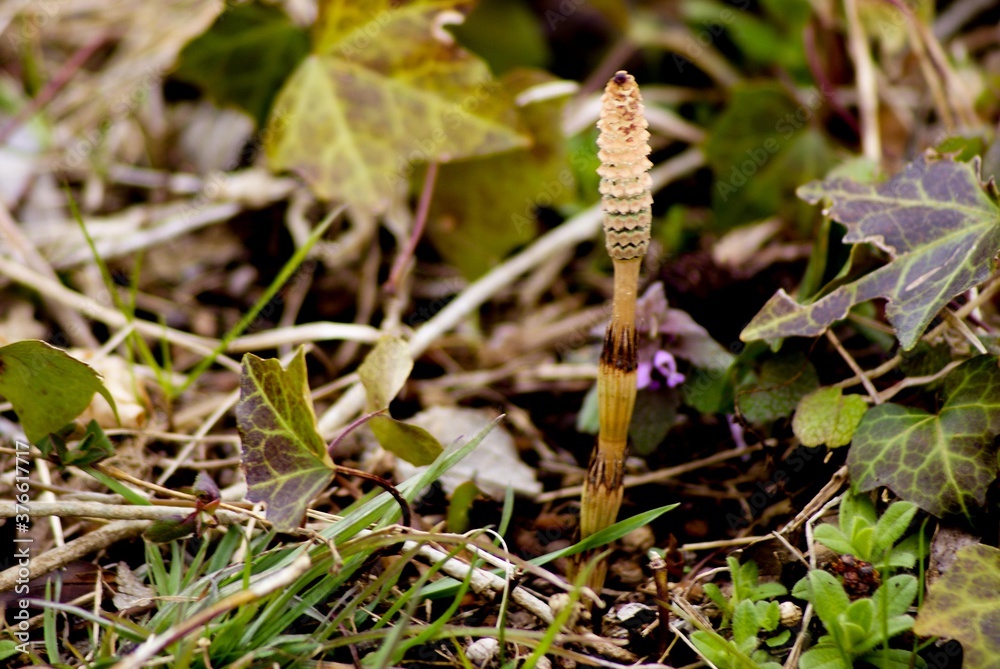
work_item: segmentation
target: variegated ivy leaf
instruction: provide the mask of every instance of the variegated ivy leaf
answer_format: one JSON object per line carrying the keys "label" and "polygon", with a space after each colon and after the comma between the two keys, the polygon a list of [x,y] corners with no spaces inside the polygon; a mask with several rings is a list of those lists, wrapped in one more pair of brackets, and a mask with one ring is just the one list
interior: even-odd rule
{"label": "variegated ivy leaf", "polygon": [[462,19],[460,0],[330,0],[321,3],[311,54],[296,68],[273,105],[267,136],[267,154],[273,169],[290,169],[300,173],[321,198],[343,201],[361,210],[382,211],[401,182],[409,177],[416,165],[432,161],[446,162],[463,158],[487,155],[526,146],[530,140],[519,132],[511,100],[484,63],[459,46],[444,27]]}
{"label": "variegated ivy leaf", "polygon": [[995,357],[986,355],[967,361],[946,376],[944,404],[936,415],[917,408],[888,403],[869,409],[856,430],[847,462],[851,478],[858,490],[865,491],[880,486],[888,486],[899,496],[938,516],[953,512],[968,513],[985,502],[987,489],[997,477],[998,468],[995,438],[1000,432],[1000,371]]}
{"label": "variegated ivy leaf", "polygon": [[965,163],[923,156],[890,180],[880,184],[867,184],[843,178],[811,183],[799,188],[798,195],[809,202],[829,201],[828,215],[847,227],[845,243],[873,243],[891,256],[891,262],[851,283],[843,285],[808,305],[799,305],[782,289],[767,303],[741,334],[741,340],[773,340],[790,336],[818,336],[836,321],[845,317],[852,306],[879,297],[887,299],[886,314],[904,350],[912,349],[932,319],[950,300],[987,279],[994,270],[996,253],[1000,247],[1000,207],[979,181],[979,162]]}
{"label": "variegated ivy leaf", "polygon": [[247,500],[267,503],[267,517],[278,530],[287,531],[298,526],[311,499],[328,486],[334,475],[335,467],[318,432],[307,380],[304,352],[301,348],[285,370],[277,359],[264,360],[248,353],[243,357],[240,399],[236,407],[236,420],[242,443],[243,464],[248,485]]}
{"label": "variegated ivy leaf", "polygon": [[956,638],[962,643],[965,667],[995,667],[1000,654],[1000,599],[996,596],[1000,589],[1000,550],[991,546],[977,544],[960,549],[953,564],[938,581],[931,586],[927,597],[920,609],[913,631],[922,636],[940,636]]}

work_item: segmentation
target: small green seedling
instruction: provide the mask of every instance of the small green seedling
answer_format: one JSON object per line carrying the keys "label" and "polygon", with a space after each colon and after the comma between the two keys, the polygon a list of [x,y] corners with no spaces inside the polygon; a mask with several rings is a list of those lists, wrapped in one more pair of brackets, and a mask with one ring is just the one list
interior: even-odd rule
{"label": "small green seedling", "polygon": [[853,669],[857,660],[885,669],[902,669],[927,665],[911,651],[902,649],[878,648],[891,638],[912,629],[915,620],[907,612],[918,591],[918,581],[913,575],[897,575],[889,579],[870,597],[852,601],[842,585],[834,575],[822,570],[813,570],[794,587],[792,596],[811,601],[828,634],[821,637],[815,646],[802,655],[799,669]]}
{"label": "small green seedling", "polygon": [[774,669],[780,667],[767,652],[759,648],[762,642],[770,647],[781,646],[789,640],[792,631],[786,629],[776,635],[762,639],[760,635],[774,633],[780,624],[780,611],[778,602],[768,600],[787,593],[786,588],[778,583],[759,583],[757,565],[752,560],[740,565],[736,558],[730,556],[727,560],[732,580],[732,594],[728,597],[715,584],[705,584],[704,589],[706,594],[718,607],[724,617],[720,628],[732,627],[732,639],[726,639],[714,631],[700,630],[692,634],[692,641],[701,653],[720,669],[735,669],[755,667]]}
{"label": "small green seedling", "polygon": [[840,554],[849,554],[883,568],[912,568],[916,562],[919,534],[914,534],[899,542],[917,512],[917,506],[907,501],[896,501],[886,509],[881,518],[877,517],[875,507],[867,494],[846,495],[840,505],[838,525],[826,524],[817,526],[815,530],[815,540]]}
{"label": "small green seedling", "polygon": [[727,563],[731,574],[732,592],[728,598],[724,595],[719,587],[712,583],[705,584],[704,589],[705,594],[712,600],[723,614],[722,628],[728,627],[734,615],[736,607],[743,601],[748,601],[753,603],[760,602],[779,596],[787,594],[787,589],[779,583],[759,583],[759,571],[757,565],[752,559],[741,565],[735,557],[727,557]]}

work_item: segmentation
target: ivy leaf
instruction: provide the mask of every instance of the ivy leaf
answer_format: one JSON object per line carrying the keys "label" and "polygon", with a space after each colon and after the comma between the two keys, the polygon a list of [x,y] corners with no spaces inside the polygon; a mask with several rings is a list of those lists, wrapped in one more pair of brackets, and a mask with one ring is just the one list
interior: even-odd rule
{"label": "ivy leaf", "polygon": [[327,452],[326,445],[318,433],[307,381],[304,350],[300,348],[285,370],[277,359],[264,360],[248,353],[242,360],[241,395],[236,407],[236,420],[242,443],[243,464],[248,485],[247,500],[267,503],[267,517],[279,531],[290,531],[299,525],[310,500],[328,486],[334,475],[334,465]]}
{"label": "ivy leaf", "polygon": [[962,643],[964,667],[992,667],[1000,656],[1000,600],[996,596],[1000,589],[1000,550],[994,547],[978,544],[959,549],[953,564],[936,583],[930,586],[927,598],[920,608],[913,631],[920,636],[943,636],[957,639]]}
{"label": "ivy leaf", "polygon": [[[562,127],[562,111],[571,89],[545,72],[521,69],[510,73],[502,79],[506,88],[512,95],[528,97],[517,108],[518,114],[533,138],[532,147],[442,166],[436,183],[427,232],[435,246],[447,262],[459,268],[467,278],[474,279],[487,272],[516,247],[533,239],[536,233],[535,212],[537,206],[550,207],[571,201],[575,193],[574,177],[568,166]],[[546,85],[557,86],[555,94],[534,101],[530,94],[543,95]]]}
{"label": "ivy leaf", "polygon": [[220,103],[237,105],[255,118],[259,126],[264,126],[272,102],[279,89],[297,65],[309,52],[309,41],[307,33],[293,24],[287,15],[276,7],[254,3],[246,3],[229,7],[206,32],[190,42],[181,53],[175,76],[200,86]]}
{"label": "ivy leaf", "polygon": [[842,286],[809,305],[798,305],[783,289],[773,296],[739,336],[744,341],[762,339],[771,341],[788,336],[818,336],[836,321],[845,317],[852,306],[880,297],[887,298],[886,314],[904,350],[912,349],[932,319],[951,299],[986,280],[995,268],[994,257],[1000,245],[1000,209],[979,183],[979,162],[962,163],[947,159],[920,158],[887,182],[871,186],[841,177],[800,187],[798,195],[813,204],[824,198],[832,203],[826,213],[847,227],[845,243],[872,243],[890,254],[890,263],[850,284]]}
{"label": "ivy leaf", "polygon": [[[372,412],[388,410],[389,404],[402,388],[414,365],[407,342],[399,337],[382,337],[358,368],[359,377],[367,395],[367,411]],[[395,420],[388,416],[378,415],[372,417],[369,423],[376,438],[382,447],[414,465],[422,466],[432,463],[443,450],[441,444],[428,432],[422,428]]]}
{"label": "ivy leaf", "polygon": [[61,350],[40,341],[20,341],[0,348],[0,395],[10,401],[26,435],[32,443],[39,443],[50,433],[55,433],[82,413],[90,403],[95,392],[100,393],[118,416],[114,399],[103,384],[100,376],[92,368]]}
{"label": "ivy leaf", "polygon": [[857,395],[843,395],[842,389],[835,387],[827,387],[816,390],[802,398],[797,407],[792,425],[794,433],[803,446],[812,447],[826,445],[831,448],[843,446],[850,442],[858,425],[868,408],[863,398]]}
{"label": "ivy leaf", "polygon": [[276,99],[269,124],[267,153],[273,168],[299,171],[320,198],[341,200],[363,210],[380,211],[386,207],[399,182],[411,175],[415,162],[446,161],[501,152],[527,145],[528,140],[515,128],[517,120],[510,102],[483,62],[460,47],[443,27],[441,17],[461,6],[460,0],[374,0],[364,3],[322,2],[312,52],[296,69]]}
{"label": "ivy leaf", "polygon": [[858,490],[866,491],[879,486],[888,486],[900,497],[939,517],[956,510],[968,515],[972,506],[982,506],[989,485],[997,478],[997,455],[993,440],[1000,432],[1000,372],[995,356],[979,356],[960,365],[946,377],[945,390],[946,402],[936,416],[920,409],[888,403],[869,409],[858,428],[847,461],[851,478]]}
{"label": "ivy leaf", "polygon": [[783,353],[767,359],[761,366],[759,374],[753,373],[739,385],[737,392],[736,405],[742,415],[748,422],[756,424],[765,424],[790,415],[803,397],[819,385],[816,369],[801,352],[789,354]]}

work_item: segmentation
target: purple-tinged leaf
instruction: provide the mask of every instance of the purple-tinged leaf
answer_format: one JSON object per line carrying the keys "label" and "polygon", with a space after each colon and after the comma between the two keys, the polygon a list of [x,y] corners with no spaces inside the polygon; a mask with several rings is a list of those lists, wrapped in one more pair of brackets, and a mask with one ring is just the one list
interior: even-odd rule
{"label": "purple-tinged leaf", "polygon": [[316,428],[316,420],[309,393],[304,355],[301,348],[285,370],[276,359],[264,360],[247,353],[242,360],[241,396],[236,408],[237,427],[241,436],[243,451],[243,463],[248,485],[247,500],[267,503],[267,517],[279,531],[288,531],[298,526],[311,499],[328,486],[334,474],[334,465]]}
{"label": "purple-tinged leaf", "polygon": [[1000,550],[991,546],[978,544],[965,547],[958,551],[955,561],[941,579],[932,585],[917,617],[914,632],[922,636],[944,636],[958,639],[962,645],[964,667],[994,667],[1000,655],[1000,633],[998,629],[1000,610],[997,595],[1000,590]]}
{"label": "purple-tinged leaf", "polygon": [[891,255],[890,263],[852,283],[844,285],[809,305],[800,305],[781,289],[762,309],[740,335],[743,341],[762,339],[771,341],[788,336],[818,336],[836,321],[845,317],[852,306],[878,297],[887,298],[886,314],[904,350],[911,350],[935,315],[954,297],[988,279],[995,266],[995,257],[1000,245],[1000,209],[983,188],[979,179],[977,160],[971,164],[945,159],[920,158],[887,182],[872,185],[841,178],[807,184],[799,189],[798,195],[813,204],[823,199],[831,202],[826,213],[847,227],[845,243],[872,243]]}

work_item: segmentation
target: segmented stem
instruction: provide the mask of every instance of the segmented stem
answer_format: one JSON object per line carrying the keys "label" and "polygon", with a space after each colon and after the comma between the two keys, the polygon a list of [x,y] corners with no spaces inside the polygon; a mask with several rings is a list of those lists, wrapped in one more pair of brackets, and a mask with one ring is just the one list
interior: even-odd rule
{"label": "segmented stem", "polygon": [[[628,431],[635,403],[637,374],[637,334],[635,324],[635,310],[641,261],[649,245],[652,201],[647,123],[644,117],[639,89],[633,77],[620,70],[609,82],[603,95],[598,138],[602,198],[607,251],[613,260],[614,286],[612,317],[606,331],[598,375],[600,431],[582,492],[580,525],[581,537],[587,537],[614,523],[622,501],[622,483]],[[602,588],[607,566],[601,563],[592,573],[588,585],[597,592]]]}
{"label": "segmented stem", "polygon": [[601,113],[597,124],[600,132],[598,140],[600,165],[597,171],[601,178],[600,189],[605,216],[604,225],[608,254],[615,260],[628,260],[642,257],[648,248],[651,222],[651,178],[648,171],[652,165],[649,159],[648,131],[639,89],[633,77],[620,70],[608,83],[603,96]]}

